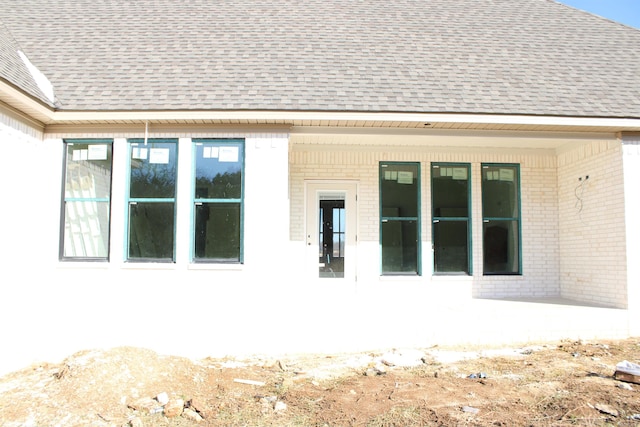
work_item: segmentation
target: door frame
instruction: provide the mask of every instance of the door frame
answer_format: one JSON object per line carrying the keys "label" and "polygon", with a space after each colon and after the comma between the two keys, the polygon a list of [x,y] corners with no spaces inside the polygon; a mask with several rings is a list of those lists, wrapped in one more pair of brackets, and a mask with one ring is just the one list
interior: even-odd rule
{"label": "door frame", "polygon": [[344,278],[322,279],[323,281],[344,280],[357,281],[357,256],[358,212],[357,198],[358,188],[358,181],[352,180],[304,180],[304,231],[306,252],[305,259],[305,265],[306,277],[310,278],[319,279],[319,267],[318,263],[319,245],[319,209],[320,195],[329,193],[337,193],[344,194],[346,223],[345,232]]}

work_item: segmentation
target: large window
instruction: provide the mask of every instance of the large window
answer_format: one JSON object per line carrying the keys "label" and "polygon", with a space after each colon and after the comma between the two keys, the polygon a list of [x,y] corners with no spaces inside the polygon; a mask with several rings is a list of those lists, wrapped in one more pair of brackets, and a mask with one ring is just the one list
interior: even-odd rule
{"label": "large window", "polygon": [[420,275],[420,208],[420,167],[419,163],[401,163],[381,162],[380,167],[380,212],[381,224],[380,228],[382,271],[382,275],[405,274]]}
{"label": "large window", "polygon": [[482,194],[484,275],[514,275],[521,274],[520,218],[520,198],[519,169],[518,165],[494,164],[482,164]]}
{"label": "large window", "polygon": [[194,139],[195,160],[194,187],[194,215],[193,258],[194,262],[242,262],[243,248],[243,228],[242,224],[243,212],[244,142],[239,140]]}
{"label": "large window", "polygon": [[65,156],[64,160],[65,170],[62,233],[60,252],[60,260],[107,260],[109,252],[110,207],[112,164],[112,140],[64,140]]}
{"label": "large window", "polygon": [[133,261],[141,261],[170,262],[174,261],[175,217],[177,160],[177,140],[153,139],[146,141],[139,139],[129,140],[130,155],[129,172],[127,259]]}
{"label": "large window", "polygon": [[471,274],[470,261],[471,255],[470,232],[470,168],[468,164],[456,164],[436,163],[431,166],[432,224],[433,249],[434,257],[434,274]]}

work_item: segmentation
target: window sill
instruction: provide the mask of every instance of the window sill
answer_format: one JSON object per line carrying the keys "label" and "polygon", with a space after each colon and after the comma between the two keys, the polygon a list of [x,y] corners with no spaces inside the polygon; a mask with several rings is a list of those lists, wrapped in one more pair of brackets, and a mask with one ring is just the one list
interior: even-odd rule
{"label": "window sill", "polygon": [[512,280],[520,278],[524,278],[524,275],[520,273],[514,273],[486,274],[486,273],[482,275],[482,277],[487,278],[493,279],[498,278],[503,278],[503,280]]}
{"label": "window sill", "polygon": [[240,271],[244,270],[244,265],[239,263],[191,263],[187,265],[189,270],[204,270],[227,271]]}
{"label": "window sill", "polygon": [[58,261],[58,268],[67,269],[98,269],[105,270],[111,267],[110,263],[108,261],[100,260],[90,261]]}
{"label": "window sill", "polygon": [[388,274],[379,276],[379,281],[384,282],[404,281],[408,282],[412,282],[423,281],[424,277],[420,275],[414,274],[401,274],[395,275]]}
{"label": "window sill", "polygon": [[123,269],[140,270],[177,270],[177,265],[173,262],[143,262],[130,261],[121,263],[118,267]]}

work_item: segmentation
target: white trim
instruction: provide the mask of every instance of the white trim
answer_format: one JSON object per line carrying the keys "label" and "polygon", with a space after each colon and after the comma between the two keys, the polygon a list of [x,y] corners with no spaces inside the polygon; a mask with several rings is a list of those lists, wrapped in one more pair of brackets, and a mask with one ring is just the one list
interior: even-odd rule
{"label": "white trim", "polygon": [[[306,279],[311,283],[319,283],[330,284],[330,282],[346,282],[356,284],[358,273],[358,260],[359,208],[357,200],[359,189],[360,181],[356,179],[306,179],[304,183],[304,212],[305,258],[306,265],[304,269],[307,273]],[[326,192],[344,193],[345,199],[345,208],[347,208],[347,230],[352,230],[347,232],[345,244],[345,257],[348,256],[349,268],[345,262],[344,277],[336,280],[327,279],[318,277],[318,256],[317,225],[318,221],[317,208],[320,194]],[[315,207],[310,210],[310,206]],[[310,227],[310,223],[315,225]]]}
{"label": "white trim", "polygon": [[633,136],[633,140],[623,140],[622,149],[622,160],[624,179],[625,218],[626,232],[626,261],[627,299],[629,314],[629,332],[634,336],[640,334],[640,289],[637,285],[640,278],[640,245],[637,238],[640,228],[640,224],[637,219],[640,212],[640,204],[637,197],[637,183],[640,176],[640,156],[640,137]]}
{"label": "white trim", "polygon": [[35,129],[40,133],[44,133],[45,127],[42,122],[35,119],[10,105],[0,101],[0,114],[3,114],[29,126]]}
{"label": "white trim", "polygon": [[236,263],[200,263],[189,262],[187,265],[187,270],[197,270],[220,271],[241,271],[245,270],[244,264]]}
{"label": "white trim", "polygon": [[439,123],[468,123],[514,125],[554,126],[606,127],[640,128],[640,118],[601,118],[538,116],[522,115],[423,113],[332,112],[276,111],[230,111],[115,111],[111,112],[69,111],[56,111],[53,115],[54,121],[77,122],[87,122],[105,120],[113,121],[124,120],[150,121],[157,120],[246,120],[260,122],[265,120],[272,121],[359,121],[363,122],[380,121]]}
{"label": "white trim", "polygon": [[285,111],[281,110],[275,111],[247,110],[205,111],[171,110],[159,111],[78,111],[54,110],[0,79],[0,99],[21,110],[35,119],[49,124],[62,123],[87,124],[99,122],[122,122],[126,123],[152,121],[205,121],[210,122],[223,121],[248,121],[254,124],[276,123],[293,125],[295,122],[304,121],[313,123],[331,121],[381,122],[430,123],[442,123],[461,124],[470,123],[482,125],[506,125],[577,127],[584,127],[595,131],[599,128],[616,128],[620,130],[640,131],[640,118],[610,118],[528,115],[472,114],[440,113],[363,112]]}
{"label": "white trim", "polygon": [[[213,133],[224,135],[231,138],[242,137],[249,135],[262,135],[266,134],[273,135],[289,135],[290,125],[272,124],[253,124],[249,125],[205,123],[165,123],[153,122],[148,133],[155,138],[159,135],[168,135],[190,137],[197,135],[209,136]],[[144,122],[138,123],[112,123],[108,124],[100,123],[96,124],[84,123],[79,125],[69,124],[53,124],[46,127],[47,134],[81,135],[90,134],[114,135],[120,134],[129,138],[135,137],[144,138]]]}
{"label": "white trim", "polygon": [[0,79],[0,98],[3,102],[20,111],[31,119],[39,122],[46,123],[50,122],[53,119],[54,111],[42,103],[27,95],[23,92],[8,84]]}
{"label": "white trim", "polygon": [[601,131],[588,133],[573,131],[526,131],[483,129],[465,129],[417,128],[398,128],[354,127],[298,126],[291,126],[290,135],[300,136],[333,135],[380,136],[384,138],[390,136],[415,137],[423,137],[427,136],[440,138],[445,137],[485,138],[489,139],[502,138],[514,138],[542,140],[554,139],[563,140],[573,139],[582,141],[586,139],[595,140],[614,137],[616,132]]}
{"label": "white trim", "polygon": [[[121,269],[126,270],[148,270],[152,271],[161,270],[180,270],[181,266],[177,265],[177,263],[168,261],[166,262],[137,261],[134,260],[126,260],[118,264]],[[111,262],[118,262],[115,260]]]}

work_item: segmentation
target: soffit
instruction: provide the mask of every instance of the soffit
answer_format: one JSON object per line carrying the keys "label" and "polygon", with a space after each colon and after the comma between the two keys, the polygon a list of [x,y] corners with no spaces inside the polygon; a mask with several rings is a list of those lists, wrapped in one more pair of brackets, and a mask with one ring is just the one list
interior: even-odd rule
{"label": "soffit", "polygon": [[[110,137],[136,137],[160,135],[184,136],[226,134],[248,135],[253,134],[289,134],[292,145],[349,147],[394,146],[400,148],[414,149],[418,147],[441,147],[450,150],[461,149],[465,147],[506,149],[510,148],[525,149],[556,149],[571,144],[587,143],[591,141],[613,141],[619,138],[622,127],[610,125],[590,126],[577,124],[523,123],[518,124],[508,123],[429,122],[431,126],[425,127],[423,122],[404,120],[366,120],[294,119],[283,114],[283,118],[259,119],[189,119],[155,121],[117,120],[100,123],[56,124],[46,126],[46,133],[57,137],[93,135],[102,135]],[[640,129],[640,123],[633,121],[636,127],[628,126],[627,130]]]}
{"label": "soffit", "polygon": [[309,128],[382,129],[447,130],[476,130],[604,133],[629,132],[640,132],[640,119],[527,116],[501,115],[378,113],[275,111],[203,111],[199,112],[181,111],[147,112],[142,111],[114,113],[103,112],[91,113],[76,113],[54,112],[45,123],[51,126],[104,126],[108,125],[121,126],[167,125],[200,126],[206,125],[233,126],[279,125],[301,130]]}

